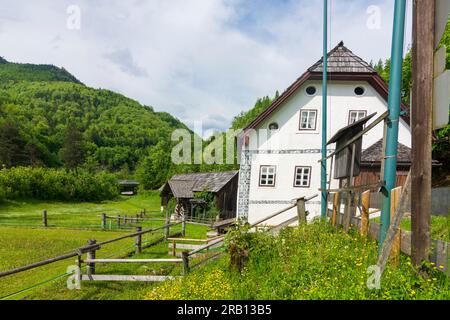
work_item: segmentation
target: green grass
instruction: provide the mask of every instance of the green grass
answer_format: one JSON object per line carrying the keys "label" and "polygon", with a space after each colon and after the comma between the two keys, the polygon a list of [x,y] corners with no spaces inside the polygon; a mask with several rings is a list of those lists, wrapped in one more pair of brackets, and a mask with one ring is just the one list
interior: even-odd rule
{"label": "green grass", "polygon": [[[160,201],[157,193],[153,192],[131,197],[122,197],[115,201],[106,201],[95,203],[48,202],[29,200],[10,202],[0,205],[0,240],[3,245],[0,248],[0,270],[2,271],[36,262],[72,251],[78,247],[86,245],[88,239],[94,239],[99,242],[130,233],[133,229],[119,230],[99,230],[101,213],[107,213],[111,215],[134,215],[144,208],[148,211],[147,217],[163,217],[159,210]],[[138,299],[143,297],[141,290],[146,290],[154,284],[145,283],[103,282],[88,283],[84,282],[81,290],[68,290],[66,284],[67,276],[8,298],[10,299]],[[0,298],[54,278],[65,273],[69,265],[74,265],[76,257],[13,275],[0,278]],[[100,264],[96,266],[98,274],[180,274],[180,266],[169,265],[111,264]],[[97,253],[97,258],[127,257],[129,252],[134,251],[134,237],[103,246]],[[168,257],[168,243],[162,243],[146,250],[135,258],[149,258]],[[190,238],[206,238],[206,226],[186,225],[186,236]],[[50,228],[40,227],[42,209],[48,210]],[[142,235],[143,245],[163,236],[162,230],[152,235]],[[138,224],[144,227],[156,227],[162,225],[164,221],[152,221]],[[181,231],[181,225],[171,227],[171,234]]]}
{"label": "green grass", "polygon": [[[441,240],[445,241],[450,242],[450,216],[445,217],[441,216],[431,216],[430,234],[432,239],[437,240]],[[407,217],[402,220],[401,225],[401,229],[411,231],[411,218]],[[376,218],[372,220],[374,221],[380,223],[380,218]]]}
{"label": "green grass", "polygon": [[[91,202],[71,202],[43,201],[30,199],[11,201],[6,201],[0,204],[0,226],[16,226],[37,227],[42,226],[42,211],[47,209],[48,221],[49,227],[82,228],[99,228],[101,225],[101,214],[105,213],[112,216],[123,215],[127,215],[134,218],[141,210],[146,209],[148,217],[156,217],[161,218],[164,216],[160,212],[160,200],[159,195],[155,192],[149,192],[130,197],[122,196],[116,200],[111,201]],[[111,225],[115,228],[115,220]]]}
{"label": "green grass", "polygon": [[411,264],[410,258],[402,255],[400,267],[395,268],[389,265],[382,276],[380,289],[371,290],[367,288],[367,268],[377,262],[377,245],[375,241],[364,240],[353,230],[348,234],[333,228],[328,224],[318,222],[299,228],[286,229],[278,238],[267,234],[257,233],[239,238],[234,244],[242,248],[249,247],[249,259],[241,274],[230,267],[230,259],[228,255],[215,262],[192,272],[186,278],[163,283],[154,288],[150,288],[145,295],[147,299],[224,299],[265,300],[280,299],[292,300],[338,299],[378,300],[400,299],[435,299],[450,300],[450,285],[449,278],[431,264],[427,276],[422,276]]}

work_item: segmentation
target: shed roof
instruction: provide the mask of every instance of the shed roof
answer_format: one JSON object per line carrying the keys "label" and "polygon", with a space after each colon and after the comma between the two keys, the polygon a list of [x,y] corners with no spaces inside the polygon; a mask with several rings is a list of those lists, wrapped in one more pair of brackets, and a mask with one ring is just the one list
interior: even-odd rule
{"label": "shed roof", "polygon": [[175,198],[194,198],[194,192],[208,191],[215,193],[220,191],[228,182],[238,174],[238,171],[227,171],[225,172],[211,172],[197,173],[181,174],[173,176],[160,190],[162,193],[168,184]]}
{"label": "shed roof", "polygon": [[[361,159],[361,163],[374,163],[381,162],[383,155],[383,140],[381,139],[375,143],[371,146],[362,152]],[[411,164],[411,148],[404,145],[399,142],[397,149],[397,163]]]}
{"label": "shed roof", "polygon": [[330,144],[337,142],[340,138],[359,126],[362,126],[373,117],[376,113],[367,116],[351,124],[344,127],[337,131],[333,137],[327,142],[327,145]]}

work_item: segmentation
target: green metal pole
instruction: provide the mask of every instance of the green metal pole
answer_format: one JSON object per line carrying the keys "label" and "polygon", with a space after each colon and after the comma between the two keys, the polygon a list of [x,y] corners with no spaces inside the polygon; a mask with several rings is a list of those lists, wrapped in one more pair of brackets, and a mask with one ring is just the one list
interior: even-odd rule
{"label": "green metal pole", "polygon": [[395,188],[396,182],[397,152],[399,120],[400,115],[401,95],[402,73],[404,42],[405,19],[406,5],[406,0],[396,0],[395,4],[393,34],[392,41],[391,64],[389,87],[389,95],[388,102],[389,114],[387,126],[384,177],[385,187],[382,192],[382,198],[381,225],[379,237],[379,248],[380,252],[389,228],[391,215],[390,209],[391,201],[391,190]]}
{"label": "green metal pole", "polygon": [[326,149],[327,139],[327,45],[328,13],[328,1],[324,0],[323,25],[323,73],[322,96],[322,148],[321,153],[322,157],[321,168],[321,189],[323,190],[321,193],[321,215],[322,219],[326,218],[327,209],[326,192],[324,191],[326,188],[326,180],[327,176],[326,171],[326,161],[325,159],[327,155]]}

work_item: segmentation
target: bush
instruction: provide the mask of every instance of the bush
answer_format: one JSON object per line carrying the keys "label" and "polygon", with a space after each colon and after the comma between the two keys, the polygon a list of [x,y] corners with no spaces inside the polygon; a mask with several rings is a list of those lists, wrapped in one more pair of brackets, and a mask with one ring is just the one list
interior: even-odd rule
{"label": "bush", "polygon": [[48,168],[17,167],[13,168],[0,170],[0,199],[7,199],[30,198],[45,200],[62,200],[93,201],[111,199],[115,197],[119,194],[119,190],[116,177],[112,174],[106,173],[105,172],[94,174],[82,170],[74,171],[60,170]]}

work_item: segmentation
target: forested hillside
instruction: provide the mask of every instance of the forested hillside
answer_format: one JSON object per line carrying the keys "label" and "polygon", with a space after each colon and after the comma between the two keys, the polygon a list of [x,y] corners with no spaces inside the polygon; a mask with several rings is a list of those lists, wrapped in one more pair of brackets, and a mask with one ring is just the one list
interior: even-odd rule
{"label": "forested hillside", "polygon": [[[24,166],[65,167],[69,169],[82,168],[91,171],[101,171],[120,172],[124,176],[135,171],[140,165],[154,160],[154,154],[170,156],[171,148],[171,134],[174,129],[187,127],[177,119],[166,113],[155,112],[151,107],[144,106],[133,100],[108,90],[95,89],[87,87],[66,71],[52,66],[43,66],[11,64],[2,59],[0,66],[0,163],[5,167]],[[158,162],[158,179],[148,181],[148,187],[157,187],[166,177],[171,167],[170,160],[163,163]]]}
{"label": "forested hillside", "polygon": [[0,82],[11,80],[16,81],[62,81],[67,82],[82,83],[63,68],[59,68],[55,66],[51,65],[19,64],[21,63],[10,63],[6,60],[0,56]]}

